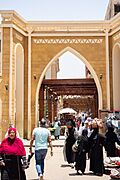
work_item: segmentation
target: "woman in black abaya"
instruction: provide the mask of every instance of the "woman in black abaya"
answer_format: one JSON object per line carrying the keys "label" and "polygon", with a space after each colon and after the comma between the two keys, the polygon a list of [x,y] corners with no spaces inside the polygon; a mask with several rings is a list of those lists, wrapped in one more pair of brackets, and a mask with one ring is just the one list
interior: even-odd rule
{"label": "woman in black abaya", "polygon": [[106,139],[105,144],[105,149],[107,153],[107,157],[116,157],[117,155],[116,147],[115,143],[118,143],[116,144],[120,145],[120,141],[117,136],[115,132],[114,131],[114,127],[112,126],[112,122],[111,124],[109,123],[107,127],[108,129],[105,135]]}
{"label": "woman in black abaya", "polygon": [[88,133],[87,129],[83,129],[82,134],[83,135],[79,136],[77,142],[78,146],[75,158],[75,163],[76,161],[75,166],[76,171],[77,169],[77,174],[79,174],[79,170],[81,170],[82,174],[84,174],[86,166],[86,154],[88,151],[89,146],[88,145],[88,139],[87,135]]}
{"label": "woman in black abaya", "polygon": [[93,131],[90,137],[89,138],[89,142],[90,150],[89,154],[90,160],[90,171],[92,171],[95,175],[102,176],[104,172],[104,168],[103,155],[103,147],[105,144],[105,137],[103,135],[99,134],[99,129],[97,123],[98,122],[94,122],[92,125]]}
{"label": "woman in black abaya", "polygon": [[75,157],[75,155],[73,151],[72,152],[72,147],[76,140],[75,137],[75,129],[73,124],[71,120],[70,119],[67,123],[67,130],[66,135],[67,135],[65,147],[66,146],[65,150],[66,148],[65,152],[66,156],[66,161],[67,159],[68,164],[74,163]]}

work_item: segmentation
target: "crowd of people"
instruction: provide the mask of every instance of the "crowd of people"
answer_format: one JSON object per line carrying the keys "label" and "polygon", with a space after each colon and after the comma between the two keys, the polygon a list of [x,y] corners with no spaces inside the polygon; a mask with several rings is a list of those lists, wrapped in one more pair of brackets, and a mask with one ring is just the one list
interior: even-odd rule
{"label": "crowd of people", "polygon": [[[89,159],[89,169],[94,175],[101,176],[105,173],[104,161],[103,146],[108,157],[115,157],[118,155],[116,149],[116,143],[120,146],[120,141],[115,132],[114,133],[114,128],[110,120],[106,125],[106,131],[103,132],[104,126],[103,121],[97,118],[92,119],[89,117],[85,118],[83,114],[80,118],[76,119],[71,117],[66,121],[65,140],[65,144],[63,149],[63,153],[65,161],[67,161],[71,168],[75,168],[77,174],[85,175],[86,165],[86,160]],[[29,167],[30,159],[26,156],[26,152],[22,140],[20,139],[18,131],[11,124],[6,134],[0,145],[0,160],[1,176],[1,180],[26,180],[25,169]],[[30,142],[30,146],[29,150],[31,154],[31,157],[35,153],[36,171],[40,180],[44,179],[43,178],[44,172],[44,162],[49,146],[51,149],[50,153],[53,157],[53,150],[51,136],[51,132],[50,132],[47,119],[42,118],[40,122],[39,126],[33,129],[32,136]],[[62,123],[56,116],[52,125],[55,130],[54,132],[55,140],[58,140],[60,136],[60,132]],[[35,140],[35,152],[33,151],[32,147]]]}
{"label": "crowd of people", "polygon": [[114,157],[118,156],[116,149],[116,142],[119,146],[120,145],[120,141],[115,132],[114,133],[114,128],[111,122],[108,122],[104,125],[106,125],[106,132],[105,130],[103,134],[101,130],[102,129],[104,128],[103,121],[96,118],[94,118],[94,119],[90,121],[86,119],[83,125],[83,122],[81,122],[81,127],[80,125],[79,131],[76,127],[74,122],[73,119],[69,119],[68,123],[67,124],[66,138],[64,150],[64,155],[65,159],[72,168],[75,167],[77,174],[80,174],[79,170],[80,172],[81,170],[81,174],[85,174],[86,164],[86,159],[88,158],[90,162],[89,167],[90,172],[93,172],[94,175],[101,176],[105,173],[103,148],[104,150],[105,148],[106,154],[109,157]]}

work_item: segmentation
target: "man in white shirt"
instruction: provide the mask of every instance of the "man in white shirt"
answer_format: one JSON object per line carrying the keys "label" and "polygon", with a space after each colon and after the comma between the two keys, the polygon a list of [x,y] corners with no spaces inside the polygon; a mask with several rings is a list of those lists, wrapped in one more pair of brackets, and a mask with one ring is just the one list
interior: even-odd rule
{"label": "man in white shirt", "polygon": [[33,132],[32,133],[32,137],[30,143],[30,153],[32,153],[32,146],[35,139],[35,152],[36,168],[37,172],[40,180],[44,179],[43,178],[44,168],[44,160],[46,156],[48,148],[48,142],[51,149],[51,156],[53,156],[53,150],[51,140],[51,136],[50,132],[46,127],[46,120],[42,118],[42,120],[40,122],[40,127],[34,128]]}

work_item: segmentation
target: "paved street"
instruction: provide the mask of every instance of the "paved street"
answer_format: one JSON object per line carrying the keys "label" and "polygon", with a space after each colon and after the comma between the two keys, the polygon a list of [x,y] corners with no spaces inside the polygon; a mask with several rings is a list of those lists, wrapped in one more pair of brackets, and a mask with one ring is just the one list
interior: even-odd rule
{"label": "paved street", "polygon": [[[48,152],[45,163],[45,170],[44,179],[47,180],[79,180],[77,179],[86,180],[110,180],[109,176],[108,175],[104,175],[101,177],[95,176],[89,173],[89,160],[87,160],[87,162],[86,175],[76,175],[76,171],[70,167],[68,166],[67,162],[64,161],[63,156],[63,149],[62,145],[64,144],[64,140],[55,140],[54,142],[53,140],[54,150],[54,154],[52,158],[50,155],[50,151],[48,151]],[[27,180],[38,180],[37,173],[36,173],[34,157],[33,157],[31,161],[30,168],[26,170],[27,178]],[[28,151],[28,148],[27,149]]]}

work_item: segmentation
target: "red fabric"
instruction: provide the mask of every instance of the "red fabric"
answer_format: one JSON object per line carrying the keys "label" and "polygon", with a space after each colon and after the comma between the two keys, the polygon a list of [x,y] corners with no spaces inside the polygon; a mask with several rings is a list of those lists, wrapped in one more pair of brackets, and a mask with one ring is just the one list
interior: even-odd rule
{"label": "red fabric", "polygon": [[115,162],[115,164],[120,166],[120,162]]}
{"label": "red fabric", "polygon": [[16,128],[12,127],[11,126],[8,130],[8,133],[9,135],[11,131],[14,131],[16,135]]}
{"label": "red fabric", "polygon": [[[10,137],[5,138],[1,143],[0,146],[0,153],[3,154],[12,155],[21,156],[25,156],[26,154],[26,153],[22,140],[16,137],[14,139],[10,139]],[[14,128],[9,128],[8,133],[9,134],[11,130],[15,132],[16,132],[16,129]]]}

